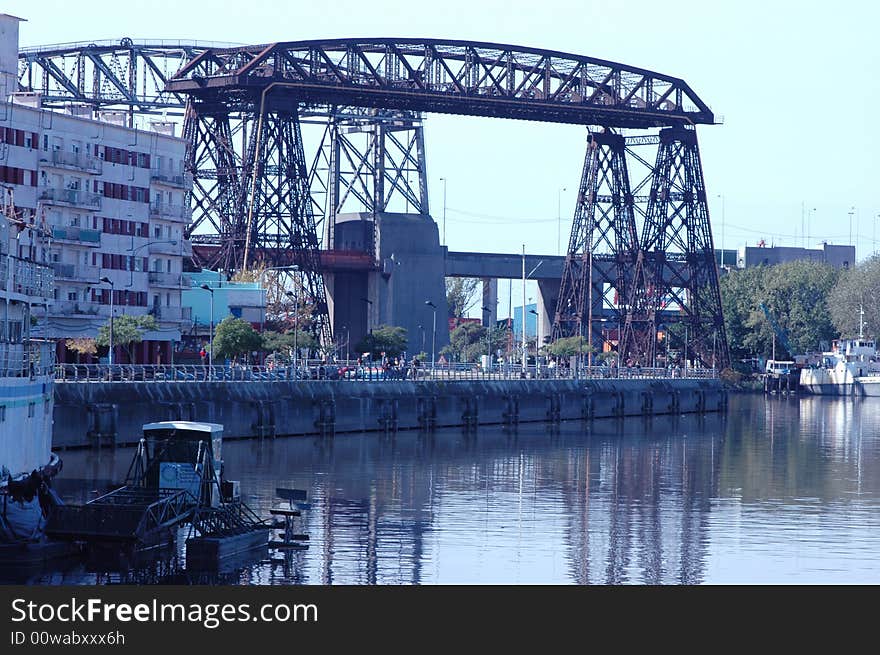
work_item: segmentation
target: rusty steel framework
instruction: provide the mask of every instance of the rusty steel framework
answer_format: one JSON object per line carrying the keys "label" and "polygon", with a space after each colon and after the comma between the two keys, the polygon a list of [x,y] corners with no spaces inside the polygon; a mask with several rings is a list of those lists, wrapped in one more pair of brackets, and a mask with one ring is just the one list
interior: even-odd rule
{"label": "rusty steel framework", "polygon": [[[20,56],[20,88],[42,92],[44,106],[60,107],[72,101],[101,109],[125,109],[131,124],[136,113],[185,113],[185,137],[190,141],[189,170],[193,177],[191,238],[206,265],[236,270],[257,258],[276,266],[296,263],[308,274],[310,291],[322,296],[318,230],[332,249],[335,215],[353,207],[372,214],[387,210],[393,197],[419,213],[428,213],[421,111],[602,126],[591,133],[553,334],[588,334],[590,307],[608,316],[609,308],[625,326],[620,346],[625,354],[646,362],[653,354],[658,315],[665,323],[683,319],[691,331],[692,352],[704,363],[710,361],[708,343],[713,342],[711,361],[726,362],[727,352],[714,263],[702,175],[693,125],[714,123],[713,113],[683,80],[636,67],[562,52],[490,43],[431,39],[340,39],[226,47],[206,43],[161,41],[136,43],[124,38],[120,43],[72,44],[24,50]],[[303,149],[301,123],[322,122],[325,133],[308,167]],[[633,147],[659,144],[654,128],[663,128],[655,164],[635,153]],[[646,165],[648,182],[630,179],[634,162]],[[624,128],[641,131],[626,136],[624,153],[618,137]],[[641,219],[641,239],[635,239],[634,224]]]}
{"label": "rusty steel framework", "polygon": [[610,131],[589,133],[587,140],[587,150],[577,200],[571,236],[567,250],[554,322],[553,339],[580,335],[592,341],[592,321],[601,317],[605,307],[611,307],[615,323],[619,324],[626,315],[629,290],[628,276],[638,249],[634,202],[627,165],[625,137]]}

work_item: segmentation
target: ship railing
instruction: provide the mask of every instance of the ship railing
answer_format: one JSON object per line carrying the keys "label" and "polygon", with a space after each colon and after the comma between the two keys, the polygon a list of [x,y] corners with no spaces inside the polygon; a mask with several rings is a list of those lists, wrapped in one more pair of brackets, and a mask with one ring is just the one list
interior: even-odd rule
{"label": "ship railing", "polygon": [[115,382],[126,383],[139,382],[176,384],[187,383],[214,382],[328,381],[337,382],[418,380],[423,381],[447,382],[477,380],[510,380],[517,379],[540,380],[641,379],[710,379],[718,377],[716,369],[696,368],[683,369],[600,366],[574,368],[542,365],[501,364],[485,370],[476,364],[452,364],[391,367],[359,365],[355,362],[309,363],[297,366],[229,365],[171,364],[80,364],[60,363],[54,366],[56,382]]}
{"label": "ship railing", "polygon": [[39,376],[51,375],[55,367],[55,346],[53,342],[47,341],[32,340],[24,343],[0,343],[0,377],[27,377],[32,379]]}

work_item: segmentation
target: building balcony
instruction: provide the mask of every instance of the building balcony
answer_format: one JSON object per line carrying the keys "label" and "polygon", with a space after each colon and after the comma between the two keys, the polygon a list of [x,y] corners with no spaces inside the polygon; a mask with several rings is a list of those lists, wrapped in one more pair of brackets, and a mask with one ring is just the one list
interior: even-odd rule
{"label": "building balcony", "polygon": [[148,282],[151,287],[181,288],[183,285],[183,276],[179,273],[171,273],[150,271],[148,274]]}
{"label": "building balcony", "polygon": [[150,217],[178,221],[187,220],[190,215],[190,208],[182,206],[154,202],[150,204]]}
{"label": "building balcony", "polygon": [[55,150],[51,154],[49,159],[41,159],[41,162],[53,167],[78,170],[93,174],[102,174],[102,161],[86,155],[82,153],[65,152],[60,150]]}
{"label": "building balcony", "polygon": [[192,177],[188,174],[175,173],[167,169],[159,169],[155,168],[151,170],[151,180],[153,183],[180,188],[189,188],[192,183]]}
{"label": "building balcony", "polygon": [[72,316],[94,317],[103,316],[109,317],[109,305],[104,306],[100,304],[84,301],[55,301],[50,303],[49,308],[50,315],[67,317]]}
{"label": "building balcony", "polygon": [[56,280],[59,279],[94,283],[100,278],[100,267],[84,265],[57,262],[52,264]]}
{"label": "building balcony", "polygon": [[179,241],[175,239],[175,243],[171,243],[172,240],[164,240],[166,241],[157,240],[148,244],[148,250],[149,254],[155,254],[172,255],[181,256],[181,245]]}
{"label": "building balcony", "polygon": [[83,245],[95,247],[100,246],[101,240],[101,232],[98,230],[76,227],[77,226],[69,226],[65,227],[52,227],[52,238],[60,241],[73,242]]}
{"label": "building balcony", "polygon": [[101,205],[102,197],[96,194],[87,192],[79,189],[63,189],[55,187],[40,187],[38,196],[39,200],[54,204],[77,207],[89,210],[101,210]]}
{"label": "building balcony", "polygon": [[177,321],[187,321],[191,322],[192,318],[192,307],[168,306],[161,306],[157,305],[152,307],[151,311],[157,319]]}

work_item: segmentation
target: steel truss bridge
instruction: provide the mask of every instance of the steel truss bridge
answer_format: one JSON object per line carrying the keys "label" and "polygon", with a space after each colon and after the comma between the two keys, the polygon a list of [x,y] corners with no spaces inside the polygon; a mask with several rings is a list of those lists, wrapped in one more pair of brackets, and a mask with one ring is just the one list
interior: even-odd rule
{"label": "steel truss bridge", "polygon": [[[554,336],[592,336],[593,314],[612,307],[624,327],[620,354],[648,363],[655,354],[658,317],[674,312],[689,329],[691,353],[705,365],[726,366],[728,355],[696,125],[715,123],[711,110],[682,79],[610,61],[548,50],[472,41],[379,38],[300,41],[242,46],[166,41],[71,44],[24,49],[20,54],[19,89],[41,93],[44,107],[61,108],[71,103],[127,113],[130,125],[140,114],[183,116],[183,135],[190,143],[186,166],[193,179],[189,236],[198,264],[233,272],[261,260],[270,265],[299,265],[316,306],[318,332],[331,339],[322,275],[322,252],[335,249],[334,228],[337,214],[356,211],[372,215],[390,210],[429,215],[422,112],[431,112],[588,125],[585,159],[554,322]],[[321,138],[307,153],[302,126],[318,124]],[[593,280],[594,254],[604,273]],[[375,256],[375,219],[373,241],[365,248],[367,256]]]}

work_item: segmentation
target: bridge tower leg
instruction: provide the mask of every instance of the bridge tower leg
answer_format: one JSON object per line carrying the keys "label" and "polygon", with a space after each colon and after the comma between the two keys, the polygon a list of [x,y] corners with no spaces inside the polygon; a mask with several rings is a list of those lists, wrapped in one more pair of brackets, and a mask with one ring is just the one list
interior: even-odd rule
{"label": "bridge tower leg", "polygon": [[235,225],[236,209],[241,186],[240,174],[241,158],[234,146],[235,130],[227,110],[223,107],[218,111],[208,111],[201,104],[188,100],[185,112],[183,135],[188,144],[185,166],[186,173],[192,176],[192,193],[189,204],[192,210],[192,219],[185,232],[185,238],[199,243],[200,236],[207,228],[211,233],[210,242],[220,247],[209,250],[194,249],[193,260],[197,266],[214,270],[234,271],[237,253],[243,246],[241,229]]}
{"label": "bridge tower leg", "polygon": [[309,176],[314,206],[320,209],[327,227],[326,242],[329,248],[351,249],[352,238],[342,238],[346,243],[337,243],[336,231],[340,220],[346,221],[356,213],[373,222],[372,231],[365,234],[366,239],[356,239],[358,248],[377,256],[378,239],[376,215],[387,211],[428,216],[429,212],[423,127],[420,118],[411,112],[352,108],[343,108],[330,115]]}
{"label": "bridge tower leg", "polygon": [[310,174],[311,193],[326,223],[325,244],[328,249],[366,252],[373,261],[372,271],[336,271],[328,276],[329,299],[333,310],[332,319],[337,329],[351,330],[351,343],[357,343],[367,330],[383,324],[404,326],[411,337],[420,334],[419,325],[429,325],[432,317],[423,301],[430,300],[437,306],[438,322],[437,349],[449,342],[444,320],[447,314],[443,281],[444,260],[438,237],[438,229],[430,214],[428,198],[424,136],[421,118],[417,113],[396,110],[343,107],[334,110],[330,116]]}
{"label": "bridge tower leg", "polygon": [[[635,223],[633,199],[627,168],[624,136],[606,130],[589,134],[586,154],[571,233],[554,317],[552,334],[554,339],[573,336],[591,337],[597,350],[601,349],[602,330],[595,329],[601,319],[610,319],[616,327],[626,311],[624,302],[628,295],[628,269],[633,263],[638,246]],[[606,284],[604,280],[614,280],[614,284]]]}
{"label": "bridge tower leg", "polygon": [[706,192],[695,129],[679,126],[660,130],[660,139],[635,274],[636,280],[630,295],[631,309],[628,318],[622,348],[638,353],[644,358],[642,364],[651,365],[659,325],[680,323],[689,359],[695,359],[701,366],[723,368],[729,364],[729,356],[721,303],[718,271],[710,225]]}
{"label": "bridge tower leg", "polygon": [[312,200],[310,194],[298,109],[294,107],[272,108],[262,112],[251,124],[247,150],[242,168],[242,190],[236,209],[236,247],[243,240],[243,248],[236,250],[236,270],[247,269],[258,262],[271,266],[298,265],[303,289],[313,306],[311,331],[326,345],[332,344],[332,328],[329,319],[324,281],[320,266],[319,242]]}

